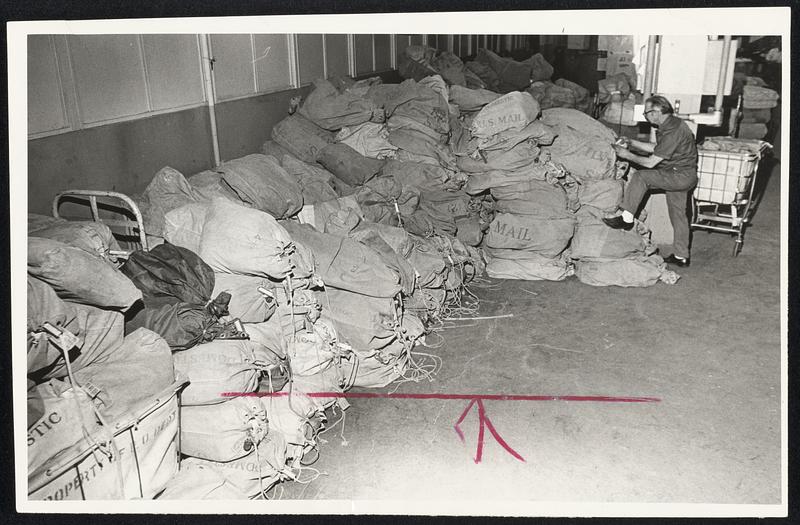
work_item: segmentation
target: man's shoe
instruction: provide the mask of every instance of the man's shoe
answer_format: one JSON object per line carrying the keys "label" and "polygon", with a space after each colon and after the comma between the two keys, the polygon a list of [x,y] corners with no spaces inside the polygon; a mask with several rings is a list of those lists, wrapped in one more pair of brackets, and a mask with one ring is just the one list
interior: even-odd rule
{"label": "man's shoe", "polygon": [[627,222],[620,216],[616,216],[611,218],[602,218],[603,222],[608,226],[614,229],[620,229],[628,231],[632,229],[634,224],[633,222]]}
{"label": "man's shoe", "polygon": [[673,264],[680,267],[687,267],[690,265],[690,261],[688,258],[684,258],[678,257],[673,254],[663,259],[667,264]]}

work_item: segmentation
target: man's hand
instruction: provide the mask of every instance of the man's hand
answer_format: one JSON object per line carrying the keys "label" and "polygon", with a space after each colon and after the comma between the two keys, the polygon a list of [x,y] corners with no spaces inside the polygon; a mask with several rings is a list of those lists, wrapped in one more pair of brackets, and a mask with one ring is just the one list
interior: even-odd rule
{"label": "man's hand", "polygon": [[630,160],[631,153],[626,147],[619,145],[615,144],[614,149],[618,157],[628,160]]}

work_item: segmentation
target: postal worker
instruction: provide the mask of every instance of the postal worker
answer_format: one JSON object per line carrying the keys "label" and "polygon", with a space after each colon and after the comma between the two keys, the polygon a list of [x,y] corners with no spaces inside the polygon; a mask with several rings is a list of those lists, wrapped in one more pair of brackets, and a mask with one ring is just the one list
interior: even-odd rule
{"label": "postal worker", "polygon": [[[647,192],[654,189],[665,191],[669,217],[674,231],[673,254],[665,258],[666,262],[682,267],[688,266],[690,261],[689,246],[690,233],[687,206],[688,195],[697,183],[697,151],[694,134],[683,120],[673,115],[674,111],[669,101],[663,96],[652,96],[645,101],[644,116],[649,123],[657,128],[655,143],[620,138],[615,148],[618,157],[632,162],[644,168],[631,173],[625,189],[620,214],[603,220],[611,228],[629,230],[633,227],[634,218]],[[629,148],[637,150],[644,154],[633,153]]]}

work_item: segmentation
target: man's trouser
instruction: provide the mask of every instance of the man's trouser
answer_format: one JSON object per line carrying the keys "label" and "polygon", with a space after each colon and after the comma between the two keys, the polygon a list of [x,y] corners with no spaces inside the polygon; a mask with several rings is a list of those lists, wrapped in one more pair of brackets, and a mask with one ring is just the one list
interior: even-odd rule
{"label": "man's trouser", "polygon": [[664,169],[653,169],[639,170],[629,176],[629,180],[625,188],[622,208],[635,215],[638,210],[647,191],[655,189],[665,190],[669,217],[673,228],[674,236],[673,246],[675,255],[684,258],[689,258],[689,222],[687,214],[687,196],[698,182],[696,170],[678,170],[671,168]]}

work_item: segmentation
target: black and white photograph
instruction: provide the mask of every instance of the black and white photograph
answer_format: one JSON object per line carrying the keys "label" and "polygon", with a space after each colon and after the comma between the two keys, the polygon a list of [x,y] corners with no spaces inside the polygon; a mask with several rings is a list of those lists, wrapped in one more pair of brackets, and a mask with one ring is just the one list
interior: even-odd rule
{"label": "black and white photograph", "polygon": [[789,7],[395,13],[8,22],[12,342],[17,512],[97,512],[498,516],[681,516],[780,517],[787,515],[787,267],[790,11]]}

